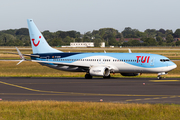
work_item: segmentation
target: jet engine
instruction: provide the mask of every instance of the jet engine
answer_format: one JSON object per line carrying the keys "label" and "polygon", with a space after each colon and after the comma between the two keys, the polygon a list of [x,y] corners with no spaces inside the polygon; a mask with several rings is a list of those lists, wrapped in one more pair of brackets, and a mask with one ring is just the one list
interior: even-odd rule
{"label": "jet engine", "polygon": [[110,70],[106,67],[94,67],[90,68],[89,72],[91,76],[109,76],[110,74]]}
{"label": "jet engine", "polygon": [[121,73],[122,76],[138,76],[140,74],[138,73]]}

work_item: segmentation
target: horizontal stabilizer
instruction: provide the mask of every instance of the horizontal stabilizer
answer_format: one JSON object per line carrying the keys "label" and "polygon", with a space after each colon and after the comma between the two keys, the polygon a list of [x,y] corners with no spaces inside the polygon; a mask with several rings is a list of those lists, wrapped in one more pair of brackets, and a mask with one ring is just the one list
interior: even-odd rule
{"label": "horizontal stabilizer", "polygon": [[[35,57],[39,58],[41,56],[37,55],[25,54],[21,54],[24,56]],[[6,53],[20,55],[17,53],[7,52],[3,52]]]}
{"label": "horizontal stabilizer", "polygon": [[22,54],[16,46],[16,48],[18,53],[21,59],[22,60],[18,63],[16,64],[18,65],[22,62],[26,60]]}
{"label": "horizontal stabilizer", "polygon": [[131,53],[132,53],[131,49],[128,49],[130,54]]}

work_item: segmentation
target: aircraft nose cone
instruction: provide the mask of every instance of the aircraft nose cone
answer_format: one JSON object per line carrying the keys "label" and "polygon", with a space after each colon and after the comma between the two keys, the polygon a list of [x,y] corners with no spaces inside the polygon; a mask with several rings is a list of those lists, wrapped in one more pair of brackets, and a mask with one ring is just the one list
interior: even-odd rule
{"label": "aircraft nose cone", "polygon": [[173,62],[171,66],[169,66],[172,71],[174,69],[177,68],[177,65],[174,63]]}
{"label": "aircraft nose cone", "polygon": [[174,68],[173,69],[177,68],[177,66],[174,62]]}

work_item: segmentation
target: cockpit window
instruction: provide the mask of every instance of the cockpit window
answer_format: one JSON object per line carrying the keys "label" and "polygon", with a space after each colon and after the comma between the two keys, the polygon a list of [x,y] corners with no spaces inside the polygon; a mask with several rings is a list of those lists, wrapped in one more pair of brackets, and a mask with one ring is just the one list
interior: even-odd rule
{"label": "cockpit window", "polygon": [[169,59],[160,59],[161,62],[171,61]]}

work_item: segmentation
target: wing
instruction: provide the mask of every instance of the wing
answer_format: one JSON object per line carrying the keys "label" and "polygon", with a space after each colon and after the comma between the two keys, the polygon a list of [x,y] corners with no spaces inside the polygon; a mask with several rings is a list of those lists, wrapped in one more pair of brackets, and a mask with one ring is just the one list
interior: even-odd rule
{"label": "wing", "polygon": [[106,65],[92,64],[93,65],[89,64],[82,64],[81,62],[67,63],[60,62],[48,61],[33,60],[30,61],[35,62],[37,62],[41,64],[51,64],[61,66],[76,67],[78,67],[85,70],[88,70],[93,67],[97,66],[106,67],[112,72],[116,69],[118,69],[114,66],[110,65]]}
{"label": "wing", "polygon": [[62,66],[67,66],[74,67],[78,67],[86,69],[90,69],[88,68],[91,67],[91,65],[84,64],[76,63],[65,63],[61,62],[47,61],[34,60],[30,60],[33,62],[44,63],[48,64],[52,64]]}

